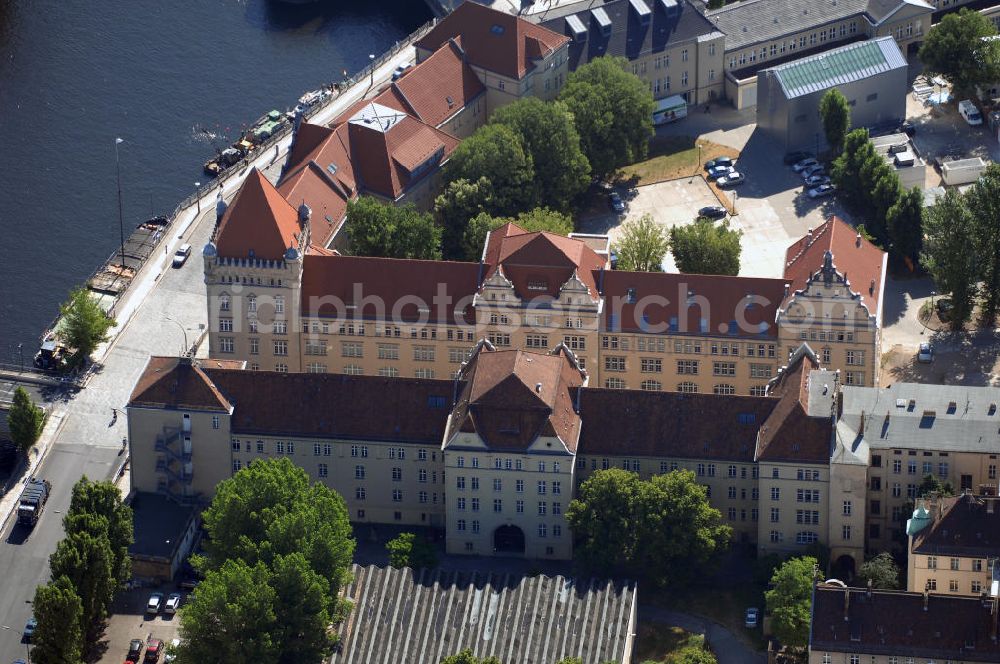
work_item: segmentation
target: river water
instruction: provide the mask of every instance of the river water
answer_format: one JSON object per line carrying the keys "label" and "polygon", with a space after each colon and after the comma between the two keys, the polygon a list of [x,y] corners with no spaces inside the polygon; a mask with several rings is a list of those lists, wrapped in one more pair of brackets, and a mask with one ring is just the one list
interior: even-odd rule
{"label": "river water", "polygon": [[369,53],[380,54],[431,17],[423,0],[320,0],[312,5],[296,6],[265,0],[0,0],[0,362],[18,362],[16,344],[23,342],[26,362],[35,350],[37,338],[54,317],[67,291],[81,283],[119,244],[114,138],[119,135],[126,232],[153,214],[167,214],[205,178],[201,165],[268,109],[291,107],[303,92],[343,78],[343,70],[353,73],[367,65]]}

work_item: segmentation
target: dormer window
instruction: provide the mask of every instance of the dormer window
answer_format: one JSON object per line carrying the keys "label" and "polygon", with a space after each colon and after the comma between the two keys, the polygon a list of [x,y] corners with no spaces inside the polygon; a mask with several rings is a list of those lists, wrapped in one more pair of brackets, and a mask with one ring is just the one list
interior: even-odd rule
{"label": "dormer window", "polygon": [[535,291],[544,291],[548,290],[548,284],[546,280],[536,279],[529,279],[527,286],[528,290]]}

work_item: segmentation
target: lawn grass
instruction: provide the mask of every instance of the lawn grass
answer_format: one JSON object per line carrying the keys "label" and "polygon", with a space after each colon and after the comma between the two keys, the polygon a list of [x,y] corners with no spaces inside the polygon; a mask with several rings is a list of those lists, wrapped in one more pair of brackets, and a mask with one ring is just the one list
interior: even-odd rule
{"label": "lawn grass", "polygon": [[639,622],[638,628],[635,653],[633,660],[637,662],[667,662],[670,655],[687,646],[704,647],[704,637],[679,628],[660,624]]}
{"label": "lawn grass", "polygon": [[624,180],[635,179],[638,186],[670,180],[702,173],[704,162],[721,156],[738,157],[738,151],[706,140],[701,140],[701,158],[700,162],[696,138],[687,136],[654,137],[650,144],[649,155],[646,160],[622,168]]}

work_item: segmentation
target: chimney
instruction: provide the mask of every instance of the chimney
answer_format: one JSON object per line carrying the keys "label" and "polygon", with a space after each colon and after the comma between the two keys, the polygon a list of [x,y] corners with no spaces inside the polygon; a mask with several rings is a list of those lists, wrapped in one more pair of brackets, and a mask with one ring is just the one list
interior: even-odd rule
{"label": "chimney", "polygon": [[849,621],[850,592],[850,589],[845,588],[844,593],[844,612],[843,617],[845,622]]}
{"label": "chimney", "polygon": [[543,383],[540,382],[536,383],[535,388],[536,393],[541,393],[542,389],[542,384]]}
{"label": "chimney", "polygon": [[807,244],[811,243],[811,242],[813,238],[813,230],[811,226],[807,230]]}
{"label": "chimney", "polygon": [[860,247],[862,242],[862,235],[859,233],[857,233],[856,238],[856,247]]}
{"label": "chimney", "polygon": [[783,296],[787,298],[789,294],[790,288],[790,284],[786,283],[784,286],[784,291]]}

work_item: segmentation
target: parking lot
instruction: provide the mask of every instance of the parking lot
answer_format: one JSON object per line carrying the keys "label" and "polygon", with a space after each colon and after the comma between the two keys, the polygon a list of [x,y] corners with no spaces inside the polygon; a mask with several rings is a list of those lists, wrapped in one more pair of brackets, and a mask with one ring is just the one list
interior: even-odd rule
{"label": "parking lot", "polygon": [[977,126],[969,126],[958,113],[956,103],[935,107],[925,106],[910,93],[907,97],[907,119],[915,125],[916,131],[913,142],[921,155],[929,162],[938,157],[949,156],[969,158],[978,156],[988,161],[1000,161],[1000,143],[989,129],[987,123]]}
{"label": "parking lot", "polygon": [[[103,639],[106,648],[98,662],[102,664],[123,664],[129,649],[129,642],[133,639],[141,639],[147,641],[151,638],[161,639],[166,647],[179,633],[179,618],[161,612],[153,618],[145,613],[146,602],[153,591],[163,592],[164,596],[177,590],[173,586],[161,588],[146,588],[130,590],[121,593],[116,597]],[[183,593],[185,602],[187,593]]]}

